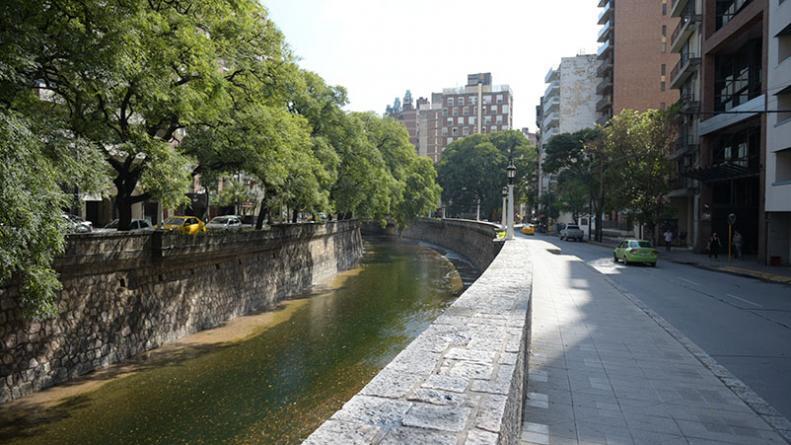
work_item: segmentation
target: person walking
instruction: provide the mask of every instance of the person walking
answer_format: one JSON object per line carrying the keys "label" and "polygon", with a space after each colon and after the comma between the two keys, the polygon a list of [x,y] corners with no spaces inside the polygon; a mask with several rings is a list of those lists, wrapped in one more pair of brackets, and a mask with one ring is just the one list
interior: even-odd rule
{"label": "person walking", "polygon": [[672,247],[673,235],[672,231],[668,228],[664,233],[664,238],[666,250],[668,252],[670,252]]}
{"label": "person walking", "polygon": [[742,256],[743,236],[738,231],[734,231],[733,238],[733,244],[734,248],[735,258],[740,259]]}
{"label": "person walking", "polygon": [[717,233],[714,233],[711,237],[709,241],[708,246],[709,258],[713,258],[718,259],[719,251],[721,247],[721,242]]}

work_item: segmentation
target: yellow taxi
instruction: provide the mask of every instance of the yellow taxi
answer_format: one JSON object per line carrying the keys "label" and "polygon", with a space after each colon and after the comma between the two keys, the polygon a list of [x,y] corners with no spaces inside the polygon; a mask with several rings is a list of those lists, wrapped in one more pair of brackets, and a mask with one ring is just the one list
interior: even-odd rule
{"label": "yellow taxi", "polygon": [[535,235],[536,229],[534,225],[532,224],[524,224],[522,228],[521,227],[521,232],[526,235]]}
{"label": "yellow taxi", "polygon": [[195,235],[199,233],[206,233],[207,229],[204,222],[199,218],[192,216],[172,216],[165,220],[163,226],[164,230],[190,235]]}

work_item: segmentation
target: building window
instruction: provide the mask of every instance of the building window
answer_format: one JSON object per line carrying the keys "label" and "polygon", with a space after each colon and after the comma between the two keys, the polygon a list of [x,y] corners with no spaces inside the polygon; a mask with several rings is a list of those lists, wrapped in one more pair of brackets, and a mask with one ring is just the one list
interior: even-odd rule
{"label": "building window", "polygon": [[464,106],[463,109],[463,114],[465,115],[469,115],[470,111],[469,107],[468,106]]}
{"label": "building window", "polygon": [[448,125],[452,125],[454,121],[455,120],[451,117],[448,117],[447,119],[447,123]]}
{"label": "building window", "polygon": [[782,150],[775,153],[776,158],[775,167],[775,183],[786,183],[791,182],[791,148]]}
{"label": "building window", "polygon": [[452,137],[448,137],[447,140],[447,144],[451,144],[453,142],[453,138]]}
{"label": "building window", "polygon": [[477,103],[477,96],[472,96],[470,97],[469,98],[469,104],[472,105],[476,105]]}
{"label": "building window", "polygon": [[484,116],[484,124],[486,125],[490,125],[492,121],[492,117],[488,115],[486,116]]}
{"label": "building window", "polygon": [[471,125],[475,125],[476,123],[476,116],[470,116],[468,119],[468,124]]}
{"label": "building window", "polygon": [[761,78],[762,56],[760,39],[756,39],[744,45],[740,50],[733,54],[718,56],[715,61],[715,112],[728,111],[760,95],[762,86]]}
{"label": "building window", "polygon": [[484,95],[483,98],[483,104],[486,105],[491,104],[492,102],[492,96],[490,95]]}
{"label": "building window", "polygon": [[459,112],[459,109],[455,107],[452,110],[452,115],[454,116],[458,116]]}
{"label": "building window", "polygon": [[716,5],[715,10],[716,22],[715,24],[717,31],[731,21],[747,4],[751,3],[751,0],[716,0]]}
{"label": "building window", "polygon": [[661,7],[662,16],[667,16],[667,1],[665,0],[663,0]]}
{"label": "building window", "polygon": [[776,113],[777,117],[777,125],[781,125],[791,121],[791,88],[787,88],[787,89],[780,92],[777,96],[777,107],[778,111],[784,111],[779,113]]}
{"label": "building window", "polygon": [[465,102],[464,99],[463,95],[462,97],[458,97],[458,101],[457,103],[459,106],[463,106]]}
{"label": "building window", "polygon": [[501,115],[497,115],[495,120],[497,124],[502,124],[503,120],[503,116]]}
{"label": "building window", "polygon": [[455,105],[453,96],[447,99],[447,106],[449,107],[453,107]]}
{"label": "building window", "polygon": [[502,94],[498,94],[496,97],[496,100],[497,104],[502,104],[503,102],[503,96]]}
{"label": "building window", "polygon": [[458,129],[457,127],[453,127],[451,131],[451,134],[454,136],[458,135]]}
{"label": "building window", "polygon": [[503,105],[502,107],[502,111],[505,115],[506,114],[510,113],[510,106],[508,105]]}
{"label": "building window", "polygon": [[778,64],[781,63],[791,55],[791,26],[787,26],[777,37],[778,41]]}
{"label": "building window", "polygon": [[662,37],[667,37],[667,27],[666,25],[662,25],[661,29],[662,31]]}
{"label": "building window", "polygon": [[665,92],[666,90],[666,83],[665,81],[661,81],[660,84],[660,90],[661,92]]}
{"label": "building window", "polygon": [[497,127],[496,125],[492,125],[490,129],[491,132],[495,132],[497,131]]}
{"label": "building window", "polygon": [[447,127],[443,127],[441,132],[443,136],[447,136],[448,132],[448,128]]}
{"label": "building window", "polygon": [[666,64],[661,64],[661,69],[660,69],[662,77],[666,75]]}
{"label": "building window", "polygon": [[470,133],[470,128],[468,127],[463,127],[462,133],[464,136],[468,136]]}
{"label": "building window", "polygon": [[493,113],[497,113],[498,111],[498,106],[496,105],[491,105],[491,112]]}
{"label": "building window", "polygon": [[464,123],[465,118],[463,116],[459,116],[457,119],[457,123],[461,125]]}

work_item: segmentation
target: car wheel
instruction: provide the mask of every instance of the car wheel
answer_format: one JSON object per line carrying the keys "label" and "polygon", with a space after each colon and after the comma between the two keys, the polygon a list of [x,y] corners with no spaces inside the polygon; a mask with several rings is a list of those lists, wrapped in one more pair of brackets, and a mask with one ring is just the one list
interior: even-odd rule
{"label": "car wheel", "polygon": [[618,263],[618,261],[619,261],[617,256],[614,252],[613,257],[613,259],[614,263]]}
{"label": "car wheel", "polygon": [[630,264],[626,256],[624,256],[623,260],[623,264],[627,266]]}

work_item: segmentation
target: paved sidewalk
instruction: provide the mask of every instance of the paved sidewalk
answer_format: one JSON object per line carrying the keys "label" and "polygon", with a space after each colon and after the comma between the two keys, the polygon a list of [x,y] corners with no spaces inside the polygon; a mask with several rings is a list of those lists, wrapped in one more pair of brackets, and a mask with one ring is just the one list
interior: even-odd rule
{"label": "paved sidewalk", "polygon": [[[536,240],[529,247],[534,267],[532,334],[528,387],[521,444],[740,444],[787,444],[780,432],[791,438],[791,426],[786,419],[759,415],[742,400],[754,396],[747,388],[739,397],[732,388],[740,384],[712,362],[704,365],[699,351],[664,322],[640,308],[634,298],[621,292],[610,280],[574,257],[554,254],[545,251],[549,244]],[[760,400],[752,399],[751,407],[760,406]],[[765,413],[774,412],[768,405]]]}

